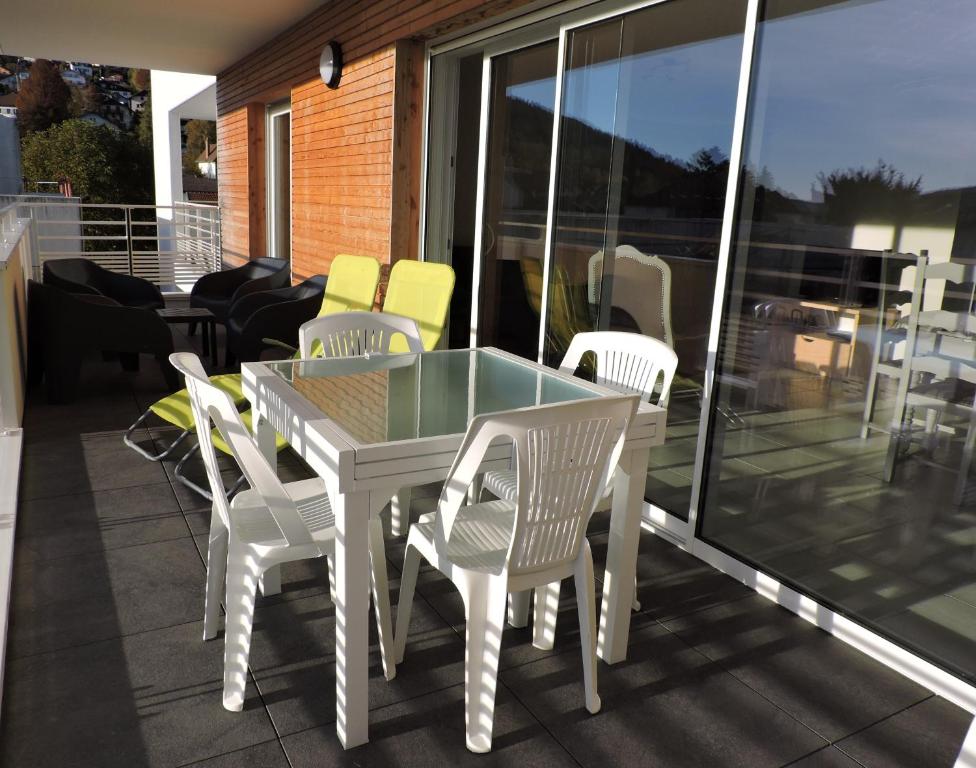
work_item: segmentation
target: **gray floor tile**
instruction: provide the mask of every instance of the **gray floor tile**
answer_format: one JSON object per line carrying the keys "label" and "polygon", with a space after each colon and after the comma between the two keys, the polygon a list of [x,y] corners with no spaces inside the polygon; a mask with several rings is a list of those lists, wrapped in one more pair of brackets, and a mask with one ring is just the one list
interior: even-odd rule
{"label": "gray floor tile", "polygon": [[834,741],[930,696],[925,689],[762,597],[755,595],[750,597],[664,623],[687,643],[721,665],[746,684],[830,741]]}
{"label": "gray floor tile", "polygon": [[190,764],[186,764],[185,768],[230,768],[292,768],[279,741],[275,740]]}
{"label": "gray floor tile", "polygon": [[940,697],[933,697],[837,743],[838,748],[868,768],[951,768],[954,763],[973,717]]}
{"label": "gray floor tile", "polygon": [[183,623],[200,618],[203,610],[204,569],[191,540],[184,538],[175,540],[43,561],[24,559],[17,553],[13,583],[11,632],[7,658],[12,658]]}
{"label": "gray floor tile", "polygon": [[202,624],[194,623],[10,661],[7,670],[7,691],[1,743],[5,766],[87,766],[131,768],[135,766],[176,766],[274,739],[275,735],[265,709],[252,703],[258,699],[252,685],[248,688],[250,705],[241,713],[230,713],[222,707],[222,643],[201,641]]}
{"label": "gray floor tile", "polygon": [[487,754],[476,755],[466,750],[464,735],[464,685],[457,686],[370,712],[370,739],[367,745],[344,752],[333,725],[327,725],[282,738],[282,743],[293,768],[309,768],[323,766],[396,766],[400,768],[426,768],[440,766],[483,768],[525,765],[535,768],[576,767],[576,763],[505,688],[499,690],[495,708],[492,751]]}
{"label": "gray floor tile", "polygon": [[819,750],[796,761],[790,763],[783,768],[861,768],[860,764],[833,746],[830,746]]}
{"label": "gray floor tile", "polygon": [[18,554],[29,552],[35,559],[48,559],[190,536],[190,532],[167,482],[158,484],[72,495],[28,500],[20,504],[17,520]]}
{"label": "gray floor tile", "polygon": [[584,707],[582,664],[579,654],[570,652],[501,672],[501,679],[583,766],[651,766],[743,766],[776,768],[826,745],[825,741],[658,625],[632,634],[627,660],[611,667],[601,664],[597,675],[603,709],[591,716]]}
{"label": "gray floor tile", "polygon": [[[653,534],[642,533],[638,558],[637,592],[643,613],[654,619],[664,620],[707,608],[752,594],[749,588],[712,568],[696,558]],[[606,534],[590,536],[597,578],[602,580],[608,538]]]}
{"label": "gray floor tile", "polygon": [[[268,605],[258,602],[250,660],[250,667],[279,734],[288,734],[335,720],[335,608],[326,595]],[[371,709],[463,682],[464,643],[420,600],[416,600],[405,657],[393,681],[386,681],[383,675],[372,611],[370,615],[370,641],[369,698]],[[395,624],[396,585],[394,581],[391,585]]]}
{"label": "gray floor tile", "polygon": [[121,432],[100,432],[65,438],[58,441],[32,445],[25,448],[23,456],[19,498],[25,500],[155,484],[167,480],[163,470],[158,464],[148,461],[123,444]]}

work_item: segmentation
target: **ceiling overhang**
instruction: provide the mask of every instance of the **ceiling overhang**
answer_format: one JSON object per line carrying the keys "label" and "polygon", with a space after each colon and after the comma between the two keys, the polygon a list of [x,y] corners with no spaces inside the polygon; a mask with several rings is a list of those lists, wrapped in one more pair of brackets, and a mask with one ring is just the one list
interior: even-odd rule
{"label": "ceiling overhang", "polygon": [[[50,0],[46,2],[14,2],[6,4],[0,24],[0,54],[215,75],[242,59],[261,45],[296,23],[323,4],[323,0],[212,0],[202,3],[197,0],[83,0]],[[270,66],[275,62],[255,62],[255,66]]]}

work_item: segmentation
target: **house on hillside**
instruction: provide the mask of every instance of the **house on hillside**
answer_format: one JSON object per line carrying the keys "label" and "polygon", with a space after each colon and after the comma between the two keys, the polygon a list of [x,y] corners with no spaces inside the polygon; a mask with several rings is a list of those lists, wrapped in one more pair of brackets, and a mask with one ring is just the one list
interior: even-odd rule
{"label": "house on hillside", "polygon": [[9,93],[7,94],[0,95],[0,117],[15,118],[17,114],[16,99],[16,93]]}
{"label": "house on hillside", "polygon": [[205,178],[215,180],[217,177],[217,144],[211,145],[207,141],[207,145],[204,150],[198,157],[196,162],[198,167]]}

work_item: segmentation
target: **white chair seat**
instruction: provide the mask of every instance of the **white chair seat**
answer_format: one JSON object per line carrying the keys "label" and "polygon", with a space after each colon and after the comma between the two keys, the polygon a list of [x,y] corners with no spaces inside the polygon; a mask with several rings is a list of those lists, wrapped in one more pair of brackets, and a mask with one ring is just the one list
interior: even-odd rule
{"label": "white chair seat", "polygon": [[[285,491],[296,504],[299,515],[315,542],[332,542],[335,537],[335,519],[324,483],[320,478],[313,478],[284,484]],[[283,546],[287,545],[265,502],[259,493],[251,489],[240,492],[233,500],[231,506],[235,513],[233,523],[242,541],[265,546]]]}
{"label": "white chair seat", "polygon": [[[497,500],[464,507],[459,510],[447,548],[448,559],[454,566],[467,570],[497,574],[501,572],[505,564],[512,535],[516,508],[514,502]],[[434,548],[435,512],[424,514],[411,530],[424,540],[418,548],[429,561],[436,563],[439,559]]]}

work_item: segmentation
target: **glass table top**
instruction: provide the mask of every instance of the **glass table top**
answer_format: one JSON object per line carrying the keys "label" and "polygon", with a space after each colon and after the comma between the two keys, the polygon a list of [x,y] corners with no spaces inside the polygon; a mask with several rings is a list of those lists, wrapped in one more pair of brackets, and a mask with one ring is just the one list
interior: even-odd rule
{"label": "glass table top", "polygon": [[524,407],[600,397],[600,393],[582,380],[577,384],[547,370],[542,370],[527,362],[518,362],[483,349],[459,349],[412,354],[270,362],[264,364],[362,445],[463,433],[473,416]]}

